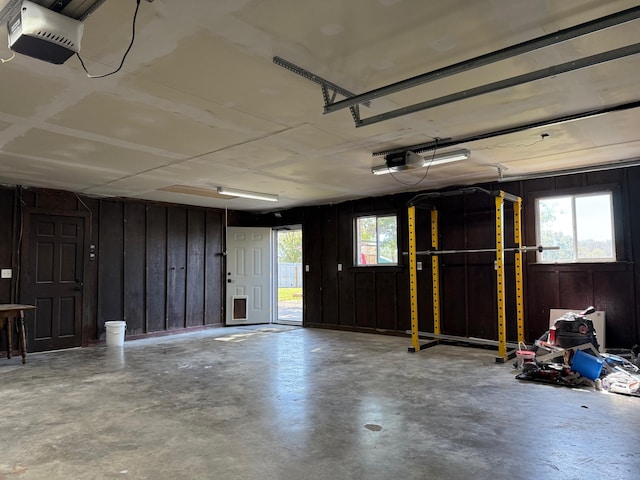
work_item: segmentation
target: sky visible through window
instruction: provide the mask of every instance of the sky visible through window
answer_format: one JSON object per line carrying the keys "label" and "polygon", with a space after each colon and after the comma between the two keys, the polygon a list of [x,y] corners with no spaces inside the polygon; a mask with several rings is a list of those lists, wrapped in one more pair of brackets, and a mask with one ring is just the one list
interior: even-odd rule
{"label": "sky visible through window", "polygon": [[614,260],[611,194],[608,192],[588,195],[544,198],[538,200],[538,220],[539,238],[543,246],[558,246],[561,250],[547,250],[540,257],[540,261],[575,261],[595,259],[600,260]]}
{"label": "sky visible through window", "polygon": [[583,239],[604,240],[611,241],[611,209],[608,195],[598,195],[596,196],[585,196],[576,198],[576,207],[577,229],[578,238]]}

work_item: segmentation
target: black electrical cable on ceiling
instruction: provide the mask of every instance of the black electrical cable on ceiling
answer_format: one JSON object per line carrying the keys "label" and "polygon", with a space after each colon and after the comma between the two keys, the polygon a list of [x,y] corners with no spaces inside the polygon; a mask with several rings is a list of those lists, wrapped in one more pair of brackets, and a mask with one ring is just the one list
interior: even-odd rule
{"label": "black electrical cable on ceiling", "polygon": [[423,182],[427,176],[435,156],[438,149],[438,143],[440,139],[437,137],[434,139],[435,143],[431,157],[429,160],[424,160],[429,162],[426,166],[426,170],[423,176],[419,180],[414,183],[406,183],[397,178],[391,171],[390,173],[392,178],[398,183],[402,184],[402,185],[411,187],[416,186]]}
{"label": "black electrical cable on ceiling", "polygon": [[100,75],[90,75],[79,53],[76,54],[84,70],[89,78],[102,78],[118,73],[121,69],[134,43],[135,39],[135,32],[136,22],[138,11],[140,6],[141,0],[136,0],[136,7],[133,18],[132,27],[132,35],[130,43],[123,56],[119,66],[112,72]]}

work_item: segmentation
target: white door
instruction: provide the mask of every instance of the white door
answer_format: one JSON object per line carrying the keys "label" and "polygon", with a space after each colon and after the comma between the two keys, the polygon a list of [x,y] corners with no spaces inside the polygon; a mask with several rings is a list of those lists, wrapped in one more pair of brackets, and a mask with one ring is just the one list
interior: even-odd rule
{"label": "white door", "polygon": [[227,227],[227,280],[226,325],[233,325],[271,323],[272,302],[271,243],[271,228],[255,227]]}

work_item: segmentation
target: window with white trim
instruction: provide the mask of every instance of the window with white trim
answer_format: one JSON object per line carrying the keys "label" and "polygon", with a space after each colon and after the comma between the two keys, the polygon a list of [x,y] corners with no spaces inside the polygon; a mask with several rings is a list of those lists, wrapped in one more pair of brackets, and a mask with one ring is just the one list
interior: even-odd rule
{"label": "window with white trim", "polygon": [[546,247],[560,247],[556,250],[546,250],[538,253],[538,262],[546,263],[567,262],[612,262],[616,260],[612,193],[607,191],[574,195],[565,195],[549,197],[541,197],[536,200],[536,229],[538,245]]}
{"label": "window with white trim", "polygon": [[369,215],[356,217],[354,222],[355,234],[355,258],[354,263],[356,266],[379,265],[398,265],[397,215]]}

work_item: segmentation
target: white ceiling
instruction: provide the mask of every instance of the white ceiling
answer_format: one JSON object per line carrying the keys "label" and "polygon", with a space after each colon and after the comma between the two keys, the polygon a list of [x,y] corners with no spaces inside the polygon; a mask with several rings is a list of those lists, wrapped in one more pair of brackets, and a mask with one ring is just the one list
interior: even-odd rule
{"label": "white ceiling", "polygon": [[[17,54],[11,61],[0,64],[0,184],[62,189],[94,196],[117,196],[212,207],[259,211],[338,202],[356,198],[496,180],[500,163],[507,177],[640,159],[640,108],[459,144],[472,151],[469,161],[436,166],[408,173],[374,176],[369,171],[384,160],[371,153],[429,142],[436,138],[457,138],[640,99],[640,55],[636,55],[370,125],[357,128],[348,109],[323,115],[324,102],[320,85],[272,63],[276,55],[353,93],[361,93],[635,6],[633,0],[545,0],[324,0],[158,0],[140,3],[135,42],[121,72],[103,79],[88,79],[75,56],[58,66]],[[638,42],[640,19],[372,101],[370,108],[360,107],[362,118]],[[81,55],[91,74],[107,73],[118,66],[130,39],[135,0],[107,0],[85,22]],[[278,204],[237,198],[214,198],[217,185],[280,195]],[[0,57],[7,60],[13,54],[6,45],[0,45]]]}

